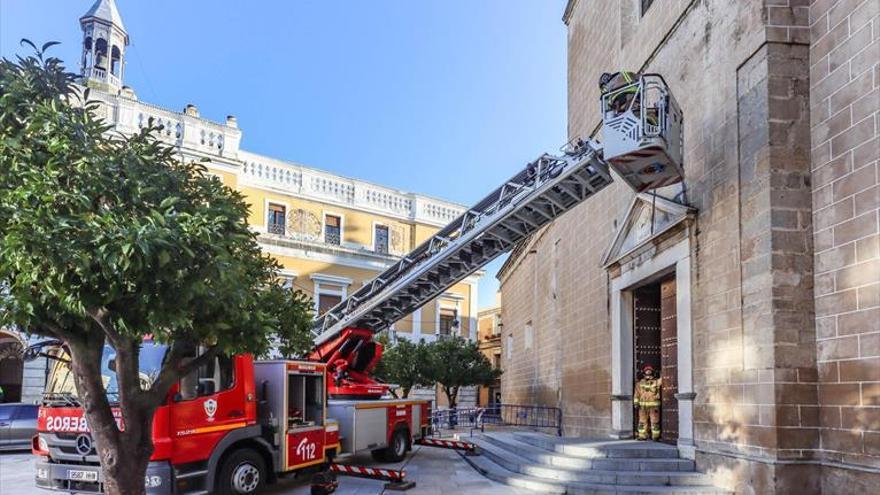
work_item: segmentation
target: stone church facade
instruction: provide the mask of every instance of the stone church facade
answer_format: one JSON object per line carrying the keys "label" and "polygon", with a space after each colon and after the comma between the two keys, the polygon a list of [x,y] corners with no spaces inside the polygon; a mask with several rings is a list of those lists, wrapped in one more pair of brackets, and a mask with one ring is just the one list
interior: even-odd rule
{"label": "stone church facade", "polygon": [[568,30],[569,138],[600,136],[598,79],[602,72],[626,69],[663,75],[684,112],[684,184],[636,196],[620,180],[518,246],[499,273],[503,296],[502,395],[508,403],[537,403],[562,408],[565,435],[624,438],[633,436],[633,385],[642,364],[656,365],[664,379],[663,436],[719,484],[740,493],[874,493],[880,485],[880,187],[877,180],[880,140],[880,0],[569,0],[563,18]]}

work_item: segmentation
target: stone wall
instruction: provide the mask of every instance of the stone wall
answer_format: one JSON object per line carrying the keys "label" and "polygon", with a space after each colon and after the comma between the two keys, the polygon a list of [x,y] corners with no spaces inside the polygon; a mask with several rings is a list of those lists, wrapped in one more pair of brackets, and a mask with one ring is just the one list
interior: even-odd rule
{"label": "stone wall", "polygon": [[[691,239],[694,419],[698,466],[738,493],[839,492],[842,480],[865,484],[880,455],[880,240],[878,234],[878,143],[880,0],[755,0],[732,2],[717,0],[655,2],[643,18],[638,14],[638,0],[571,0],[564,16],[569,30],[569,138],[592,135],[599,128],[597,79],[602,72],[623,69],[663,73],[685,114],[685,166],[688,203],[699,210]],[[516,252],[502,272],[504,343],[513,342],[502,383],[505,400],[561,406],[567,435],[604,435],[611,434],[609,276],[599,263],[633,195],[618,182],[547,227]],[[531,327],[532,347],[526,348],[526,329]]]}
{"label": "stone wall", "polygon": [[[817,354],[820,410],[820,443],[825,460],[845,466],[851,463],[880,470],[880,259],[878,161],[880,154],[880,27],[880,0],[814,0],[810,6],[811,39],[810,54],[810,97],[812,120],[812,162],[814,242],[815,249]],[[851,486],[854,492],[865,475],[856,471],[830,468],[824,485],[832,493],[844,486]],[[875,473],[873,483],[880,483]]]}

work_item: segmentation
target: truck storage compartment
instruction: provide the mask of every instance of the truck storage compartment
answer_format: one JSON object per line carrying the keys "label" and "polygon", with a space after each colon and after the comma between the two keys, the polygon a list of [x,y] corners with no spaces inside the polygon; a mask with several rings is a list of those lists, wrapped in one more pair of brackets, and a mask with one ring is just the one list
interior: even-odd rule
{"label": "truck storage compartment", "polygon": [[338,421],[342,448],[342,452],[347,454],[365,450],[373,450],[385,447],[387,443],[387,407],[384,400],[376,400],[364,407],[364,401],[329,401],[328,415]]}

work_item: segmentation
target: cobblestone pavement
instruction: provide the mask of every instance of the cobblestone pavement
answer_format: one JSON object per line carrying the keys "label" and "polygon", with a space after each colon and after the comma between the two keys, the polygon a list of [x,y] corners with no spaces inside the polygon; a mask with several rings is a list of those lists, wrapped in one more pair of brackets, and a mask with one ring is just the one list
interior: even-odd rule
{"label": "cobblestone pavement", "polygon": [[[472,495],[514,495],[531,493],[493,482],[483,477],[472,468],[455,451],[426,447],[416,447],[403,463],[383,466],[398,469],[406,463],[405,467],[407,478],[416,481],[416,487],[406,492],[383,491],[384,482],[340,476],[340,486],[336,493],[342,495],[365,495],[403,493],[410,495],[449,495],[461,493]],[[0,453],[0,495],[25,495],[54,493],[34,488],[33,455],[26,453]],[[306,495],[310,492],[306,479],[285,479],[266,490],[265,493],[275,495]],[[354,458],[349,462],[355,464],[376,465],[368,455]]]}

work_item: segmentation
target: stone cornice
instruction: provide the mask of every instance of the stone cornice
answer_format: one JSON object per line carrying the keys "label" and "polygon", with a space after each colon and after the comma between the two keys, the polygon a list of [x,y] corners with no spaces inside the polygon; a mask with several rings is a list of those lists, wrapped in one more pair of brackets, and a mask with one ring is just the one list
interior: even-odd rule
{"label": "stone cornice", "polygon": [[402,191],[357,179],[348,178],[298,164],[260,155],[241,150],[237,156],[244,163],[238,175],[240,184],[275,191],[282,193],[398,219],[407,222],[412,222],[439,227],[444,226],[465,212],[465,206],[423,195]]}
{"label": "stone cornice", "polygon": [[575,7],[579,0],[568,0],[562,18],[563,23],[568,24],[571,15]]}

